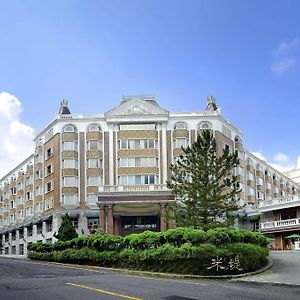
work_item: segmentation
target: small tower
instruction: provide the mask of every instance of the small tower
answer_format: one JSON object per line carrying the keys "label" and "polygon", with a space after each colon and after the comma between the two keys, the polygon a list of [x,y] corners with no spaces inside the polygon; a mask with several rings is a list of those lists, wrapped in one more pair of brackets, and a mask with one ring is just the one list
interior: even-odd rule
{"label": "small tower", "polygon": [[60,104],[60,107],[59,114],[71,114],[71,113],[68,107],[68,101],[63,99]]}
{"label": "small tower", "polygon": [[207,96],[207,102],[206,111],[217,111],[218,109],[217,107],[215,98],[213,96],[209,96],[208,98]]}

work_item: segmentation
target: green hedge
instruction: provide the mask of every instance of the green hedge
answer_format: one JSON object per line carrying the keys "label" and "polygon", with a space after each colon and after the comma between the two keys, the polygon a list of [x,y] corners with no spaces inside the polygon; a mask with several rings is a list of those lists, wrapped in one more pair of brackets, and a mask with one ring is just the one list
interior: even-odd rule
{"label": "green hedge", "polygon": [[156,232],[146,231],[140,234],[133,234],[123,237],[106,234],[101,234],[85,237],[79,237],[72,240],[64,242],[60,241],[53,244],[49,244],[33,243],[28,246],[28,250],[39,252],[48,252],[65,250],[69,248],[80,249],[86,246],[95,250],[102,251],[109,251],[116,250],[120,251],[127,248],[139,250],[142,250],[158,248],[165,244],[169,244],[178,247],[187,243],[194,246],[199,246],[203,244],[208,243],[221,247],[224,247],[233,243],[248,243],[258,245],[264,247],[268,245],[268,242],[265,236],[257,232],[252,232],[244,230],[237,230],[222,228],[211,229],[206,232],[197,229],[189,228],[177,228],[175,229],[171,229],[164,232]]}
{"label": "green hedge", "polygon": [[92,264],[107,267],[126,268],[151,271],[180,273],[184,274],[213,275],[236,274],[257,270],[266,264],[268,255],[267,240],[262,234],[243,230],[235,230],[220,228],[204,231],[191,228],[177,228],[162,232],[156,232],[146,231],[140,234],[133,234],[123,237],[106,234],[102,234],[85,237],[79,237],[69,241],[51,244],[35,243],[28,245],[29,258],[42,260],[83,264]]}
{"label": "green hedge", "polygon": [[[55,251],[46,253],[38,252],[33,252],[29,254],[29,258],[33,259],[69,263],[97,265],[105,267],[111,267],[150,271],[155,272],[165,272],[183,274],[210,275],[216,275],[235,274],[248,272],[256,270],[267,264],[268,249],[260,246],[251,244],[236,243],[220,248],[211,244],[204,244],[200,246],[183,245],[178,247],[165,243],[162,247],[139,251],[141,250],[127,248],[120,251],[99,251],[86,247],[79,249],[66,249],[62,251]],[[217,271],[216,260],[220,263]]]}

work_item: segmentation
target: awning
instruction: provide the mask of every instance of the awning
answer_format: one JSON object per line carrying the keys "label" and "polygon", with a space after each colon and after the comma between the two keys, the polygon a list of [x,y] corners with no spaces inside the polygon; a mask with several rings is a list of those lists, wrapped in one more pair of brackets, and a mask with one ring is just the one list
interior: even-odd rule
{"label": "awning", "polygon": [[86,211],[84,215],[88,218],[95,218],[99,217],[99,210],[94,210],[92,211]]}
{"label": "awning", "polygon": [[46,216],[42,216],[41,219],[42,221],[46,221],[51,219],[54,217],[51,215],[44,215]]}
{"label": "awning", "polygon": [[285,238],[285,239],[292,238],[300,238],[300,235],[298,234],[293,234],[291,235],[290,235],[286,237]]}

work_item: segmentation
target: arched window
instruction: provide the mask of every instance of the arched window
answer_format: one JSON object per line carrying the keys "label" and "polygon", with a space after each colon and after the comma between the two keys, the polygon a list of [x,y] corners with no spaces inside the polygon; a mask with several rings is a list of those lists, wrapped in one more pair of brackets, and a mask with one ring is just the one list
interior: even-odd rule
{"label": "arched window", "polygon": [[212,124],[210,122],[206,121],[203,121],[198,124],[198,129],[210,129],[212,128]]}
{"label": "arched window", "polygon": [[176,123],[174,129],[177,130],[175,129],[179,130],[183,129],[187,129],[187,124],[184,122],[180,122]]}
{"label": "arched window", "polygon": [[263,170],[261,165],[259,164],[257,164],[256,167],[256,171],[258,171],[262,172],[262,170]]}
{"label": "arched window", "polygon": [[247,164],[251,166],[253,166],[253,162],[251,158],[248,157],[247,160]]}
{"label": "arched window", "polygon": [[43,140],[41,139],[40,138],[36,144],[36,147],[38,147],[42,145],[43,144]]}
{"label": "arched window", "polygon": [[90,126],[89,124],[87,131],[90,132],[97,132],[102,131],[100,125],[96,124],[91,124]]}
{"label": "arched window", "polygon": [[242,140],[240,136],[237,135],[235,138],[235,142],[237,143],[242,144]]}
{"label": "arched window", "polygon": [[77,128],[73,125],[71,124],[66,125],[63,129],[63,132],[77,132]]}

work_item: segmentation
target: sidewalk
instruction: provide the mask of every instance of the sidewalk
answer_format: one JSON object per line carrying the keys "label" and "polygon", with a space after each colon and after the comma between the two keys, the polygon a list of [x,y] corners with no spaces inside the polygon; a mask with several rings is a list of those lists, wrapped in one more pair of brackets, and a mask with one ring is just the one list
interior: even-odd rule
{"label": "sidewalk", "polygon": [[274,263],[271,269],[259,274],[247,276],[242,278],[234,279],[231,280],[236,281],[254,283],[281,285],[300,286],[300,251],[289,251],[271,251],[270,256],[273,260]]}

